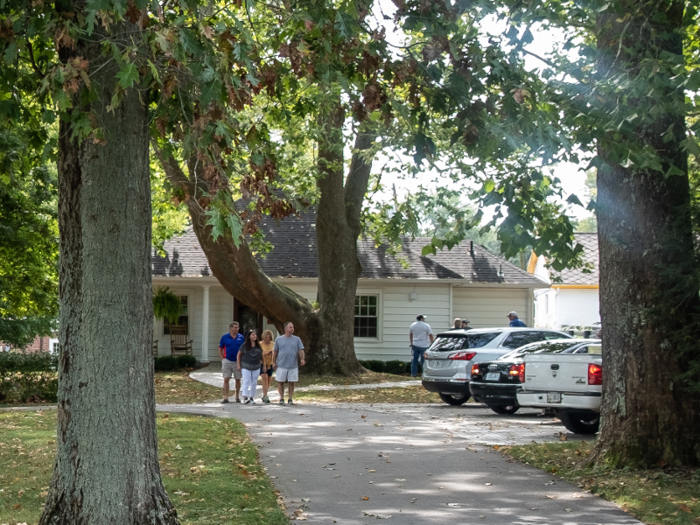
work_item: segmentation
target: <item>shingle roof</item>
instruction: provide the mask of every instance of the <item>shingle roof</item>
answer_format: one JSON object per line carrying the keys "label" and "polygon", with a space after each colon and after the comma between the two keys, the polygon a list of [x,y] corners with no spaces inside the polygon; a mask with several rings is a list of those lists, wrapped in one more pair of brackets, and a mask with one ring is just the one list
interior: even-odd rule
{"label": "shingle roof", "polygon": [[[597,233],[575,233],[575,241],[584,247],[584,267],[576,269],[566,269],[558,273],[552,271],[553,284],[570,285],[599,285],[599,262],[598,239]],[[561,280],[554,280],[558,276]]]}
{"label": "shingle roof", "polygon": [[[376,247],[371,239],[359,239],[358,244],[358,256],[364,269],[360,278],[381,279],[463,279],[467,282],[476,283],[513,284],[540,286],[544,283],[539,279],[478,245],[473,245],[474,254],[470,254],[470,243],[465,241],[451,250],[440,251],[434,256],[420,256],[422,248],[431,241],[428,237],[405,241],[399,258],[408,264],[407,268],[387,251],[387,246],[383,245]],[[269,219],[264,220],[260,225],[268,241],[275,247],[271,252],[257,258],[262,270],[270,277],[289,277],[316,278],[318,274],[316,252],[315,215],[312,211],[304,214],[303,218],[289,217],[279,222]],[[212,276],[206,257],[200,247],[193,229],[189,228],[183,235],[172,239],[164,244],[165,257],[154,254],[152,261],[153,276],[190,277]]]}

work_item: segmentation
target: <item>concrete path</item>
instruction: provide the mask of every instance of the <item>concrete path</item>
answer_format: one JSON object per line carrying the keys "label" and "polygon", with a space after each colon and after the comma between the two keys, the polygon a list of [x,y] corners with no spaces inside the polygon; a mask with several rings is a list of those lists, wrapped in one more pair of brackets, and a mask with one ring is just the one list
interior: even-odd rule
{"label": "concrete path", "polygon": [[483,444],[507,444],[557,440],[565,430],[551,419],[539,416],[535,410],[524,410],[512,416],[499,416],[480,405],[469,404],[464,406],[426,405],[301,404],[292,407],[275,405],[206,404],[202,405],[160,405],[158,410],[237,418],[245,424],[252,439],[258,445],[261,461],[284,498],[290,515],[311,524],[360,525],[382,518],[401,525],[489,524],[628,525],[641,523],[613,505],[540,471],[510,460]]}

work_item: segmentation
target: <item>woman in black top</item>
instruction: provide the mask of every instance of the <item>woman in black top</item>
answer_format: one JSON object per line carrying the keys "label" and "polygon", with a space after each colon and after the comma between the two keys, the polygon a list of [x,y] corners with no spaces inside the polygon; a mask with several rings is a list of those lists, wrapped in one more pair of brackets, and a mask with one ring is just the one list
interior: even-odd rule
{"label": "woman in black top", "polygon": [[262,362],[262,352],[256,331],[252,330],[246,334],[244,343],[239,350],[237,358],[237,367],[242,373],[242,395],[244,404],[250,404],[254,403],[255,392]]}

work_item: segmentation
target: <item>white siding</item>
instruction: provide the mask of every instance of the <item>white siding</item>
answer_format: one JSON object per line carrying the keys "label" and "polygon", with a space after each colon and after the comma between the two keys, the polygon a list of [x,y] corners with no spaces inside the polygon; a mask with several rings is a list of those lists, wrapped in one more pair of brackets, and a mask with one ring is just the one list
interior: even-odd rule
{"label": "white siding", "polygon": [[[468,317],[472,327],[507,326],[506,314],[512,310],[518,311],[522,319],[530,325],[532,316],[528,289],[510,288],[452,287],[452,304],[450,304],[450,283],[434,283],[370,282],[361,280],[358,284],[357,295],[376,295],[378,299],[378,338],[355,338],[355,350],[359,359],[400,360],[409,361],[411,357],[409,342],[409,327],[420,313],[426,316],[434,334],[444,331],[451,327],[453,317]],[[233,317],[233,299],[220,285],[212,284],[210,288],[209,323],[209,348],[207,353],[210,361],[219,361],[218,346],[221,335],[225,333]],[[190,336],[194,342],[193,347],[194,355],[200,360],[202,353],[202,308],[203,290],[201,285],[169,285],[176,295],[188,295]],[[315,283],[289,283],[280,281],[309,301],[315,301],[317,297],[317,287]],[[154,326],[154,335],[159,341],[159,351],[161,355],[170,355],[169,336],[163,335],[163,321],[155,321]]]}
{"label": "white siding", "polygon": [[527,325],[532,326],[532,305],[529,305],[529,289],[509,289],[470,287],[454,287],[453,292],[453,317],[466,318],[470,321],[470,327],[475,328],[508,326],[507,314],[515,309],[519,316]]}
{"label": "white siding", "polygon": [[[401,360],[408,361],[412,358],[409,343],[409,328],[419,314],[426,316],[434,334],[447,329],[450,323],[449,284],[437,284],[425,285],[421,284],[411,285],[399,283],[386,285],[382,287],[369,287],[360,283],[357,295],[379,295],[379,331],[377,339],[355,338],[355,348],[358,359]],[[412,300],[408,296],[415,292],[416,298]]]}
{"label": "white siding", "polygon": [[559,326],[591,326],[595,323],[600,323],[599,304],[599,296],[598,289],[568,289],[562,288],[558,290],[558,308]]}

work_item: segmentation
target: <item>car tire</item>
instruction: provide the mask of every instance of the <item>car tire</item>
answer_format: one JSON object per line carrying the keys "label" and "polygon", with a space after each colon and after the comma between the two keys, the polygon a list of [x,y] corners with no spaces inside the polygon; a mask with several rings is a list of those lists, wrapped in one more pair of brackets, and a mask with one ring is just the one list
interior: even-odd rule
{"label": "car tire", "polygon": [[498,414],[503,415],[508,415],[516,413],[519,410],[520,406],[518,405],[503,406],[497,405],[487,405],[492,411]]}
{"label": "car tire", "polygon": [[573,433],[580,434],[594,434],[598,432],[600,423],[600,414],[592,411],[588,412],[561,410],[558,415],[559,418],[566,429]]}
{"label": "car tire", "polygon": [[471,396],[466,394],[457,394],[439,393],[440,398],[447,404],[455,406],[462,405],[468,401]]}

